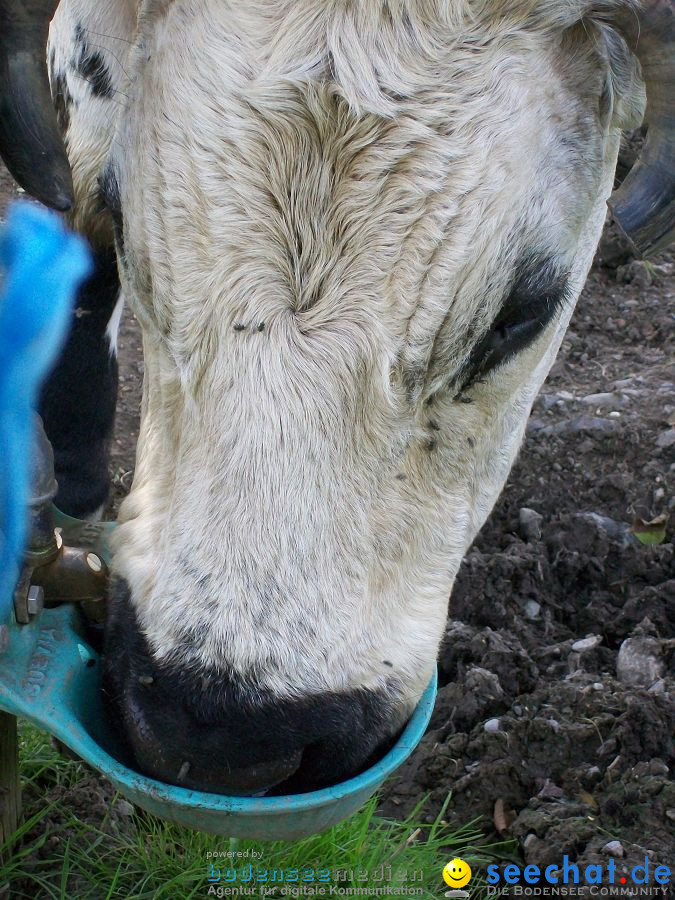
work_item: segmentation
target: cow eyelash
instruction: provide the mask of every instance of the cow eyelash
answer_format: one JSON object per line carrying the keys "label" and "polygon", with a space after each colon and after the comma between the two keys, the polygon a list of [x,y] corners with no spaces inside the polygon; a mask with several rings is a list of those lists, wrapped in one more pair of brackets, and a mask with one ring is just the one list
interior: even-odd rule
{"label": "cow eyelash", "polygon": [[[478,341],[461,371],[458,380],[460,397],[470,387],[483,382],[488,373],[505,364],[525,349],[542,333],[564,306],[568,297],[566,277],[559,274],[552,275],[550,262],[519,278],[488,332]],[[547,284],[542,290],[542,281]]]}
{"label": "cow eyelash", "polygon": [[478,344],[471,355],[463,373],[461,381],[463,390],[485,377],[491,371],[506,363],[529,345],[544,329],[548,322],[538,316],[518,322],[498,322]]}

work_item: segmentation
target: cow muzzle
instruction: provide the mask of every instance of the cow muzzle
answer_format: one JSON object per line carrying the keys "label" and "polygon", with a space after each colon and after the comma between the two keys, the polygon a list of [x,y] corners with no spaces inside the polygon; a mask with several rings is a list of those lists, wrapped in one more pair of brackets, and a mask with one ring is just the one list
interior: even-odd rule
{"label": "cow muzzle", "polygon": [[119,579],[111,588],[103,660],[103,687],[109,713],[119,734],[125,739],[137,769],[157,780],[207,792],[237,795],[274,791],[278,793],[301,793],[326,787],[357,774],[388,749],[410,712],[392,691],[358,689],[309,695],[276,693],[257,682],[225,668],[214,670],[156,661],[137,622],[126,583]]}

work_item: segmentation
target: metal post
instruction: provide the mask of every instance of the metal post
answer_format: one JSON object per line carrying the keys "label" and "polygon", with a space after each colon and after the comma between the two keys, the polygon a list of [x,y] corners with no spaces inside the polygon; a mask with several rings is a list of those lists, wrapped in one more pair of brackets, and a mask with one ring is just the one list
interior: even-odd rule
{"label": "metal post", "polygon": [[17,717],[0,710],[0,846],[17,830],[22,809],[19,770],[19,761],[17,727]]}
{"label": "metal post", "polygon": [[[41,419],[35,414],[35,428],[32,458],[29,550],[38,561],[53,554],[55,543],[51,503],[56,490],[52,450],[44,432]],[[0,847],[17,830],[22,810],[19,768],[19,753],[16,717],[0,710]],[[24,566],[15,594],[15,613],[18,621],[28,623],[40,610],[39,593],[43,589],[31,587],[31,569]],[[0,654],[6,649],[10,633],[7,625],[0,625]]]}

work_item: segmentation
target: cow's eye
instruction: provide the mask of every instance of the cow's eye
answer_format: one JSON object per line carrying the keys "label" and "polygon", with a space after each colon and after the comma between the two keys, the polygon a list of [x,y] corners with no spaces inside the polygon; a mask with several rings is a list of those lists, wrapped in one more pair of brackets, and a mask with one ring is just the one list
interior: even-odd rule
{"label": "cow's eye", "polygon": [[461,389],[465,390],[469,385],[512,358],[532,343],[546,328],[564,304],[567,295],[566,288],[567,278],[557,272],[548,261],[517,277],[509,295],[487,333],[476,344],[460,374]]}

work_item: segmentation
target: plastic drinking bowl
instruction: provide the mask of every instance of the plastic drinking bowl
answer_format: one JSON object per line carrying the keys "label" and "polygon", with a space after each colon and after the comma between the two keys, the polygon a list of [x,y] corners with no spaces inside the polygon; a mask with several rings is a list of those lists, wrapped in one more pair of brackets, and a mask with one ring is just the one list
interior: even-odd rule
{"label": "plastic drinking bowl", "polygon": [[232,837],[267,840],[293,840],[322,831],[354,813],[416,748],[430,720],[437,689],[436,671],[397,743],[379,762],[357,776],[332,787],[299,795],[264,797],[234,797],[196,791],[155,781],[126,766],[122,745],[110,727],[101,700],[99,656],[85,639],[79,611],[70,604],[42,611],[29,625],[11,625],[8,649],[0,655],[0,708],[24,718],[53,734],[95,769],[107,777],[124,796],[140,807],[167,820],[196,829]]}

